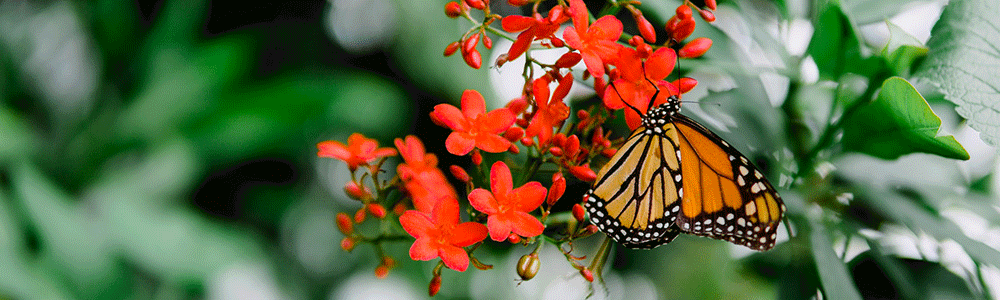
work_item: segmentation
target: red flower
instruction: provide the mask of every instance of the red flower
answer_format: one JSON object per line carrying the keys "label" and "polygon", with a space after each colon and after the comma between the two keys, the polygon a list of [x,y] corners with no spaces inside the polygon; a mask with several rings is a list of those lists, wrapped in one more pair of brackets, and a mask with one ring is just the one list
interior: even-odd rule
{"label": "red flower", "polygon": [[616,42],[623,32],[623,27],[621,22],[613,16],[609,15],[601,18],[594,22],[592,26],[588,26],[589,16],[587,9],[582,0],[570,0],[570,7],[574,28],[565,30],[563,36],[567,44],[573,48],[579,50],[591,75],[601,78],[604,74],[604,63],[614,58],[619,49],[624,48]]}
{"label": "red flower", "polygon": [[504,152],[510,147],[511,143],[498,135],[512,126],[515,120],[514,114],[508,108],[500,108],[486,113],[485,102],[481,94],[474,90],[466,90],[463,94],[462,99],[461,110],[449,104],[439,104],[431,114],[436,123],[443,125],[453,130],[446,141],[446,147],[451,154],[458,155],[464,155],[469,153],[472,149],[477,148],[493,153]]}
{"label": "red flower", "polygon": [[409,251],[411,259],[425,261],[440,257],[447,267],[459,271],[465,271],[469,264],[469,258],[467,252],[462,248],[486,239],[487,231],[483,224],[472,222],[460,223],[458,200],[438,202],[430,213],[413,210],[406,211],[400,218],[400,222],[405,231],[416,238]]}
{"label": "red flower", "polygon": [[327,157],[339,159],[345,161],[352,172],[356,170],[359,165],[364,165],[371,161],[381,157],[394,156],[398,154],[394,149],[386,147],[378,148],[378,143],[373,139],[367,138],[359,133],[354,133],[348,137],[348,146],[338,141],[325,141],[317,144],[318,151],[317,155],[320,157]]}
{"label": "red flower", "polygon": [[405,143],[402,139],[395,139],[395,145],[399,150],[405,162],[398,165],[397,170],[404,184],[404,187],[412,198],[415,208],[422,212],[430,213],[435,204],[444,201],[457,201],[457,195],[453,187],[449,184],[442,171],[436,167],[437,161],[435,154],[426,153],[422,142],[413,135],[406,137]]}
{"label": "red flower", "polygon": [[[654,102],[653,106],[665,103],[669,95],[678,95],[678,89],[668,82],[662,80],[671,73],[674,66],[676,55],[672,49],[664,47],[655,51],[644,62],[636,50],[629,48],[623,48],[616,62],[621,77],[613,82],[613,86],[606,87],[603,98],[605,106],[611,109],[625,109],[626,121],[629,127],[634,130],[641,124],[641,115],[650,107],[649,102],[656,90],[649,82],[654,82],[659,87],[660,92]],[[625,108],[629,106],[636,108],[638,112],[631,108]]]}
{"label": "red flower", "polygon": [[570,19],[564,12],[565,7],[556,5],[550,10],[547,18],[542,18],[541,14],[536,14],[532,17],[516,15],[511,15],[504,18],[501,23],[504,30],[510,32],[517,32],[522,31],[510,48],[507,54],[507,61],[516,59],[528,49],[534,40],[550,39],[559,40],[554,34],[559,28],[560,25]]}
{"label": "red flower", "polygon": [[560,82],[550,99],[549,94],[549,85],[551,78],[547,75],[536,79],[533,83],[533,92],[537,108],[525,132],[527,137],[533,137],[538,136],[539,145],[547,145],[549,140],[553,135],[553,130],[569,117],[570,108],[563,103],[563,99],[568,93],[572,84],[573,80],[572,74],[567,74]]}
{"label": "red flower", "polygon": [[495,241],[504,241],[513,233],[525,237],[532,237],[541,234],[544,228],[542,223],[528,212],[538,208],[545,199],[546,189],[538,182],[531,182],[512,190],[512,180],[510,170],[505,163],[498,161],[491,168],[491,192],[481,188],[473,190],[469,196],[470,203],[477,210],[489,215],[487,222],[490,237]]}

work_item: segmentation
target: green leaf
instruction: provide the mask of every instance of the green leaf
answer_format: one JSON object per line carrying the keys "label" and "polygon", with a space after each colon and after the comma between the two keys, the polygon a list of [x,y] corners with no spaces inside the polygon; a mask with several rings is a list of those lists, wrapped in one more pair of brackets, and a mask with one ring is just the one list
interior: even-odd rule
{"label": "green leaf", "polygon": [[909,76],[914,63],[927,55],[928,49],[920,43],[920,41],[910,35],[899,27],[889,22],[886,22],[890,32],[889,40],[886,46],[882,51],[882,56],[892,73],[899,76]]}
{"label": "green leaf", "polygon": [[848,115],[844,121],[844,132],[843,143],[847,149],[886,159],[895,159],[903,155],[918,152],[934,154],[949,158],[967,160],[969,155],[953,136],[936,136],[941,124],[940,118],[935,115],[925,100],[910,83],[898,76],[885,80],[878,96],[873,102],[865,104],[853,114]]}
{"label": "green leaf", "polygon": [[819,71],[821,79],[836,80],[844,73],[873,74],[885,66],[873,57],[866,59],[854,25],[848,17],[836,3],[832,2],[826,5],[814,23],[816,29],[806,52],[813,57]]}
{"label": "green leaf", "polygon": [[824,294],[824,298],[835,299],[862,299],[844,262],[832,249],[832,244],[827,231],[821,224],[814,222],[810,222],[810,241],[811,247],[816,264],[817,271]]}
{"label": "green leaf", "polygon": [[947,100],[956,104],[958,113],[969,120],[969,125],[980,132],[980,138],[994,146],[1000,145],[1000,77],[996,69],[1000,64],[1000,28],[994,20],[1000,13],[1000,7],[995,0],[969,0],[967,1],[952,1],[945,7],[941,17],[932,30],[932,35],[928,43],[929,53],[927,58],[920,67],[919,75],[928,79],[941,90]]}

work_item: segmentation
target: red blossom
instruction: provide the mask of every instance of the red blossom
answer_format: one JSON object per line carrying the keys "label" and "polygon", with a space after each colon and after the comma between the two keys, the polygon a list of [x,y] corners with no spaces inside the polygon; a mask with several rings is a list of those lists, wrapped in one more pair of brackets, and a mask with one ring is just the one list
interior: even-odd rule
{"label": "red blossom", "polygon": [[549,91],[549,85],[551,78],[547,75],[536,79],[533,83],[533,92],[537,108],[527,128],[525,133],[528,138],[537,136],[540,145],[547,145],[549,140],[552,136],[555,129],[565,120],[569,117],[570,109],[562,100],[568,93],[572,84],[573,80],[571,73],[564,76],[550,98]]}
{"label": "red blossom", "polygon": [[554,34],[559,28],[561,24],[569,20],[569,16],[563,13],[565,7],[556,5],[550,10],[547,18],[543,18],[539,13],[532,17],[516,15],[511,15],[502,19],[501,24],[504,30],[510,32],[521,32],[513,43],[508,51],[508,61],[516,59],[528,49],[533,41],[546,39],[555,40],[559,40]]}
{"label": "red blossom", "polygon": [[446,267],[459,271],[465,271],[469,264],[469,258],[467,253],[462,247],[468,246],[483,240],[487,235],[487,230],[485,226],[479,223],[471,222],[460,223],[458,200],[438,202],[430,213],[413,210],[406,211],[400,218],[400,223],[406,232],[416,238],[409,251],[411,259],[425,261],[440,257]]}
{"label": "red blossom", "polygon": [[602,77],[605,73],[604,64],[610,60],[614,59],[616,53],[623,47],[616,42],[621,35],[623,30],[622,22],[610,15],[601,18],[589,25],[589,15],[586,7],[582,0],[570,0],[570,6],[574,27],[565,30],[563,36],[567,44],[573,48],[579,50],[590,74],[596,77]]}
{"label": "red blossom", "polygon": [[338,141],[325,141],[317,144],[318,151],[317,155],[320,157],[327,157],[339,159],[345,161],[352,172],[356,170],[359,165],[365,165],[370,161],[377,159],[381,157],[394,156],[398,154],[394,149],[386,147],[378,148],[378,142],[373,139],[367,138],[359,133],[354,133],[348,137],[348,144],[346,145]]}
{"label": "red blossom", "polygon": [[491,168],[491,192],[481,188],[473,190],[469,196],[470,204],[477,210],[489,215],[487,222],[490,237],[495,241],[505,241],[511,233],[526,237],[533,237],[541,234],[544,229],[544,225],[528,212],[538,208],[545,199],[546,189],[538,182],[529,182],[518,188],[512,189],[513,185],[510,170],[505,163],[498,161]]}
{"label": "red blossom", "polygon": [[617,61],[620,78],[614,81],[612,87],[606,88],[603,99],[605,106],[611,109],[620,109],[625,108],[626,121],[629,127],[633,130],[641,124],[641,114],[645,114],[646,110],[650,107],[649,102],[656,90],[649,82],[656,83],[660,91],[652,106],[658,105],[666,102],[669,96],[678,94],[677,88],[668,82],[663,81],[673,70],[676,55],[672,49],[664,47],[652,53],[644,62],[638,52],[630,48],[623,48]]}
{"label": "red blossom", "polygon": [[418,211],[430,213],[436,203],[447,200],[454,200],[458,198],[455,190],[447,181],[442,171],[437,168],[437,159],[434,154],[426,153],[422,143],[416,136],[406,136],[406,140],[396,138],[395,143],[405,162],[398,165],[397,170],[406,190],[413,199],[414,206]]}
{"label": "red blossom", "polygon": [[438,104],[430,115],[436,122],[453,130],[445,142],[447,150],[454,155],[466,155],[475,148],[494,153],[504,152],[509,148],[511,143],[498,135],[512,126],[515,120],[514,114],[507,108],[500,108],[487,113],[484,100],[481,94],[474,90],[466,90],[463,94],[461,101],[462,110],[448,104]]}

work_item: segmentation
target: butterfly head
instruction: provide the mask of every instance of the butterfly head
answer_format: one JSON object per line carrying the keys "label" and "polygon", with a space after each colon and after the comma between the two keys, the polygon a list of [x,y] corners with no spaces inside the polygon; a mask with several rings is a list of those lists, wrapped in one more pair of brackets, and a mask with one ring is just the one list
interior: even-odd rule
{"label": "butterfly head", "polygon": [[680,106],[680,101],[677,96],[671,95],[666,102],[659,105],[648,110],[646,114],[642,119],[642,126],[649,128],[653,128],[661,126],[666,123],[671,121],[674,115],[679,112]]}

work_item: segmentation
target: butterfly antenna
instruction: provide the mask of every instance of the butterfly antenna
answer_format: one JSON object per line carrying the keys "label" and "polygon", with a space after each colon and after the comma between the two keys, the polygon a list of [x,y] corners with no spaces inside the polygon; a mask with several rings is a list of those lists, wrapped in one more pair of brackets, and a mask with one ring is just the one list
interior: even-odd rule
{"label": "butterfly antenna", "polygon": [[654,95],[653,95],[649,101],[648,105],[647,110],[648,111],[652,108],[656,98],[658,97],[658,95],[661,91],[657,85],[649,79],[647,75],[646,74],[645,63],[644,61],[640,64],[642,64],[642,68],[643,74],[644,79],[654,87],[655,91]]}
{"label": "butterfly antenna", "polygon": [[613,82],[608,84],[611,86],[611,87],[619,97],[622,102],[627,106],[636,112],[637,114],[642,115],[642,113],[635,107],[627,102],[621,95],[614,84],[613,85]]}

